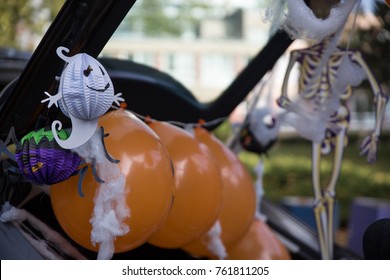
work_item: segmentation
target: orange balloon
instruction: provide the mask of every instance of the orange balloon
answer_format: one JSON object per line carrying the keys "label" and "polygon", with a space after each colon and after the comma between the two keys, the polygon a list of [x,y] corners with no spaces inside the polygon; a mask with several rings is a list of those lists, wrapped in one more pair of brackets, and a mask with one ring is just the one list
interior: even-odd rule
{"label": "orange balloon", "polygon": [[[251,176],[243,165],[233,152],[229,149],[219,140],[209,132],[201,127],[194,128],[195,137],[205,144],[211,151],[215,157],[219,165],[221,175],[224,188],[223,200],[219,216],[218,218],[221,224],[222,231],[221,235],[221,239],[225,247],[233,245],[236,242],[244,235],[249,228],[253,220],[255,213],[256,203],[255,192]],[[211,256],[203,242],[208,238],[204,237],[195,242],[184,247],[185,250],[194,255],[201,256]]]}
{"label": "orange balloon", "polygon": [[235,244],[227,249],[228,259],[235,260],[290,260],[291,256],[286,248],[272,231],[267,224],[260,220],[255,219],[252,223],[250,228],[244,236]]}
{"label": "orange balloon", "polygon": [[222,201],[222,183],[217,163],[206,146],[198,141],[188,132],[180,128],[165,122],[152,121],[148,124],[157,134],[161,139],[167,149],[172,160],[175,172],[175,181],[174,202],[168,217],[162,226],[151,238],[148,242],[156,246],[166,248],[179,248],[198,238],[212,227],[218,216]]}
{"label": "orange balloon", "polygon": [[[131,230],[125,235],[116,237],[115,244],[115,252],[122,252],[130,250],[143,244],[156,231],[167,216],[172,205],[174,180],[170,158],[165,148],[156,134],[145,124],[129,112],[122,110],[117,110],[108,113],[99,119],[99,123],[109,135],[105,140],[107,150],[113,158],[120,160],[118,165],[126,180],[125,187],[127,191],[126,202],[130,211],[130,217],[125,219],[124,223],[128,225]],[[99,250],[91,242],[91,226],[90,221],[94,206],[93,200],[99,185],[89,171],[83,182],[84,197],[80,197],[78,193],[76,176],[68,180],[52,186],[51,191],[51,201],[55,216],[66,233],[76,242],[84,247],[94,251]]]}

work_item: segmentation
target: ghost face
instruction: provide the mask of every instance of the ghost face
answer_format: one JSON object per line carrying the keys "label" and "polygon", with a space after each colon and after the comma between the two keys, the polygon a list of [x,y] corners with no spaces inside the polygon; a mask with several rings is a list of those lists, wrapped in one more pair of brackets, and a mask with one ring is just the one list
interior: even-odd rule
{"label": "ghost face", "polygon": [[[98,89],[100,88],[93,88],[93,85],[91,86],[88,85],[88,81],[86,81],[85,86],[89,89],[98,93],[103,93],[110,87],[110,83],[108,81],[104,88]],[[93,70],[94,70],[89,64],[87,69],[83,71],[83,75],[87,78],[92,74],[93,76],[96,72],[96,69],[94,73]],[[99,70],[98,71],[100,70],[103,77],[105,76],[105,73],[103,69],[99,66]],[[97,77],[98,79],[100,78],[98,77]],[[92,73],[93,71],[93,75]],[[97,76],[96,74],[95,76]]]}
{"label": "ghost face", "polygon": [[113,101],[114,95],[114,89],[110,78],[101,64],[96,59],[84,53],[73,56],[69,63],[66,67],[61,77],[60,88],[62,92],[62,98],[60,106],[64,113],[69,116],[69,114],[81,120],[88,120],[95,119],[104,114],[110,107]]}

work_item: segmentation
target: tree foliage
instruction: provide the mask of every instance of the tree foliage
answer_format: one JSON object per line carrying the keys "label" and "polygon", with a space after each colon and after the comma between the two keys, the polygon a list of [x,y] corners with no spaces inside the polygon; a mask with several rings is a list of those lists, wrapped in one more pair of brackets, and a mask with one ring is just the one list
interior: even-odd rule
{"label": "tree foliage", "polygon": [[42,36],[49,22],[53,20],[59,9],[65,0],[43,0],[39,1],[27,0],[0,0],[0,46],[5,47],[10,47],[18,49],[30,49],[34,47],[34,42],[26,40],[28,45],[22,45],[27,43],[21,39],[26,36],[32,38]]}
{"label": "tree foliage", "polygon": [[31,24],[32,12],[31,6],[29,0],[21,0],[17,1],[11,0],[2,0],[0,3],[0,41],[0,45],[2,46],[17,47],[17,38],[18,30],[22,24],[28,26]]}
{"label": "tree foliage", "polygon": [[378,6],[377,15],[381,24],[379,28],[375,26],[370,27],[368,30],[358,30],[352,39],[351,46],[361,51],[364,57],[377,79],[382,85],[384,90],[390,93],[390,55],[389,51],[390,47],[390,9],[384,4],[379,4]]}

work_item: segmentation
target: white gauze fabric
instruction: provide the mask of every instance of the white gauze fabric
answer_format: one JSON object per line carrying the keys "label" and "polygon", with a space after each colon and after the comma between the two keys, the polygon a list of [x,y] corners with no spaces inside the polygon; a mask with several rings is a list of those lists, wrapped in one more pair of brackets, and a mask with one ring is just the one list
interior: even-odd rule
{"label": "white gauze fabric", "polygon": [[271,21],[271,34],[273,34],[279,29],[283,29],[294,39],[310,39],[319,42],[328,36],[343,28],[345,21],[358,0],[342,0],[341,3],[331,8],[329,15],[326,19],[317,18],[313,12],[306,4],[303,0],[273,0],[266,11],[265,20]]}
{"label": "white gauze fabric", "polygon": [[291,126],[295,128],[298,133],[303,137],[315,143],[321,143],[325,136],[325,131],[327,127],[327,123],[331,115],[336,111],[340,104],[338,96],[332,94],[321,106],[317,106],[312,99],[307,99],[299,98],[288,108],[287,113],[283,118],[283,123]]}
{"label": "white gauze fabric", "polygon": [[95,204],[90,222],[92,226],[91,236],[91,240],[93,244],[99,243],[98,259],[111,259],[114,253],[115,248],[114,243],[116,237],[126,235],[130,230],[129,226],[124,223],[124,220],[130,216],[130,210],[126,203],[126,198],[129,190],[125,188],[125,176],[122,174],[118,165],[111,162],[106,158],[102,141],[103,141],[99,130],[97,130],[90,140],[85,144],[73,150],[76,152],[88,162],[96,161],[98,176],[106,183],[100,183],[94,199]]}
{"label": "white gauze fabric", "polygon": [[343,55],[342,60],[338,69],[337,75],[338,79],[335,82],[335,91],[340,90],[345,90],[345,88],[349,85],[354,86],[352,87],[358,86],[361,82],[367,78],[367,74],[364,68],[352,61],[351,57],[350,57],[347,53]]}
{"label": "white gauze fabric", "polygon": [[207,233],[206,235],[205,242],[206,247],[208,250],[210,252],[221,260],[226,259],[227,255],[226,249],[221,239],[222,228],[219,220],[217,220],[212,227]]}
{"label": "white gauze fabric", "polygon": [[261,158],[258,163],[255,167],[254,169],[256,176],[255,186],[256,200],[256,207],[255,218],[264,222],[266,222],[267,218],[265,214],[261,212],[261,203],[263,199],[264,195],[263,181],[264,167],[263,159]]}
{"label": "white gauze fabric", "polygon": [[311,39],[319,42],[328,36],[335,33],[343,27],[348,16],[352,10],[357,0],[345,0],[341,3],[331,8],[329,16],[325,19],[317,18],[311,9],[305,4],[303,0],[286,0],[288,9],[286,20],[283,27],[289,34],[292,38]]}

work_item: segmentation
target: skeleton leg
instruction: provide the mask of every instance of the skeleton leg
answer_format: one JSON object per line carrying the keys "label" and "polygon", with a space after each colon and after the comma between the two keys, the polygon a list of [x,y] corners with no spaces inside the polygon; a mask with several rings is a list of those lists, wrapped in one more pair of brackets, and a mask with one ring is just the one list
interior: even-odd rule
{"label": "skeleton leg", "polygon": [[325,206],[322,191],[320,185],[320,168],[321,152],[321,148],[320,144],[313,142],[312,153],[312,180],[314,196],[314,204],[313,208],[317,229],[322,259],[330,259],[328,248],[327,243],[328,245],[327,234],[328,230],[326,204]]}
{"label": "skeleton leg", "polygon": [[344,144],[346,132],[346,127],[342,127],[341,131],[336,135],[335,139],[335,143],[333,163],[333,167],[330,181],[324,191],[324,202],[326,206],[327,210],[328,222],[327,220],[328,226],[328,232],[327,232],[329,244],[328,245],[329,254],[330,258],[333,258],[334,229],[334,206],[336,191],[336,185],[340,172],[341,168],[341,164],[343,156]]}

